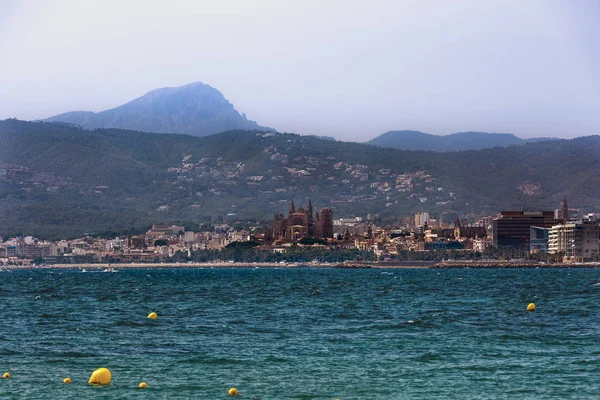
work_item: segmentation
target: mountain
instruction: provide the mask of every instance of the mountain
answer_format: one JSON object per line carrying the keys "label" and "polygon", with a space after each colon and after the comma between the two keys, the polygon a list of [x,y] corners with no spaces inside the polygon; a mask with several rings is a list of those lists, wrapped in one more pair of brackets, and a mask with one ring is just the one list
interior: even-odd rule
{"label": "mountain", "polygon": [[488,133],[482,132],[460,132],[444,136],[432,135],[417,131],[403,130],[405,131],[389,131],[369,141],[368,144],[405,150],[417,150],[443,152],[471,150],[477,150],[496,147],[505,147],[513,145],[522,145],[526,143],[536,141],[553,140],[549,138],[521,139],[511,134]]}
{"label": "mountain", "polygon": [[291,198],[305,207],[310,196],[314,208],[333,207],[335,218],[378,214],[384,219],[397,221],[418,211],[427,211],[434,215],[449,210],[472,215],[494,215],[505,209],[556,209],[566,195],[572,207],[595,211],[600,197],[600,136],[592,136],[569,140],[546,141],[472,151],[442,153],[398,150],[362,144],[318,139],[314,137],[256,131],[230,131],[205,137],[157,134],[113,129],[84,130],[73,125],[0,120],[0,236],[25,233],[42,237],[73,236],[85,233],[145,226],[153,223],[218,221],[238,218],[270,221],[274,213],[286,211]]}
{"label": "mountain", "polygon": [[195,82],[181,87],[156,89],[138,98],[118,107],[97,113],[86,111],[73,111],[47,118],[44,122],[63,122],[81,126],[86,129],[113,128],[159,133],[179,133],[197,136],[205,136],[233,129],[274,131],[273,129],[260,126],[255,122],[246,119],[245,115],[240,115],[229,101],[216,89],[210,86],[199,82]]}

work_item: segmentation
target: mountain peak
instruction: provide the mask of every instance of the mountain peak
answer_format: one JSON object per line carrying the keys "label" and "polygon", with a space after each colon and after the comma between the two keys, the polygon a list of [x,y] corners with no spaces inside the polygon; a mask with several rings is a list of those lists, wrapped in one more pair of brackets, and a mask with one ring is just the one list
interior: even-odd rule
{"label": "mountain peak", "polygon": [[116,128],[158,133],[180,133],[198,136],[205,136],[233,129],[274,131],[273,129],[260,126],[254,121],[247,120],[245,116],[240,114],[221,92],[207,84],[197,81],[178,87],[166,87],[152,90],[140,97],[118,107],[97,113],[85,111],[69,112],[48,118],[43,121],[52,122],[65,122],[79,125],[86,129],[109,128]]}

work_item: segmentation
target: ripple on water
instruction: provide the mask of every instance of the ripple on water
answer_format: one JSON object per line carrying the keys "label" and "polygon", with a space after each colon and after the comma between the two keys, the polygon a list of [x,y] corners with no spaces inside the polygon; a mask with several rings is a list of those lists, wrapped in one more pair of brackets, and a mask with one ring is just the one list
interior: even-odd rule
{"label": "ripple on water", "polygon": [[[118,274],[68,272],[50,274],[40,271],[18,271],[4,275],[0,291],[0,303],[4,308],[0,320],[0,368],[13,371],[15,379],[0,384],[3,398],[48,399],[135,398],[143,396],[172,399],[223,398],[229,387],[237,387],[245,398],[278,399],[367,399],[530,398],[597,399],[597,374],[600,363],[600,284],[600,270],[571,270],[568,274],[555,270],[359,270],[217,270],[123,270]],[[61,385],[63,377],[70,376],[78,383],[86,382],[90,372],[100,366],[108,366],[114,375],[112,387],[96,390],[84,384]],[[143,380],[149,382],[149,391],[138,391],[137,384]],[[527,314],[525,306],[535,299],[536,312]],[[154,322],[145,319],[150,309],[160,315]],[[535,370],[535,385],[530,379]]]}

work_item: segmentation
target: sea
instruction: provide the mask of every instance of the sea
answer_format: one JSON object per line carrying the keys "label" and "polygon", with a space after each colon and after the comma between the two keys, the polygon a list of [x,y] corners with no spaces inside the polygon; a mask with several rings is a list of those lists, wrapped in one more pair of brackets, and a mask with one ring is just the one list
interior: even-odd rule
{"label": "sea", "polygon": [[[235,387],[243,399],[600,399],[600,269],[312,269],[267,268],[119,269],[117,273],[75,269],[16,270],[0,272],[0,373],[9,372],[12,378],[0,380],[0,399],[228,399],[228,389]],[[112,372],[112,383],[106,387],[87,384],[92,371],[103,366]],[[537,304],[534,312],[525,311],[529,303]],[[151,311],[159,314],[156,320],[146,318]],[[138,389],[140,381],[148,383],[147,389]],[[62,383],[67,376],[73,383]]]}

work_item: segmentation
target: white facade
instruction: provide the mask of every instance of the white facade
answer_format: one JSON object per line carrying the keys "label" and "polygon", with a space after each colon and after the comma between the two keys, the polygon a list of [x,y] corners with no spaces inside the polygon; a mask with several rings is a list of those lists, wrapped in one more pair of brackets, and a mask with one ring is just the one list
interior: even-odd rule
{"label": "white facade", "polygon": [[572,222],[553,226],[550,230],[548,246],[548,252],[551,254],[563,253],[565,258],[578,261],[596,259],[600,253],[600,225],[596,222],[584,221],[586,222]]}

